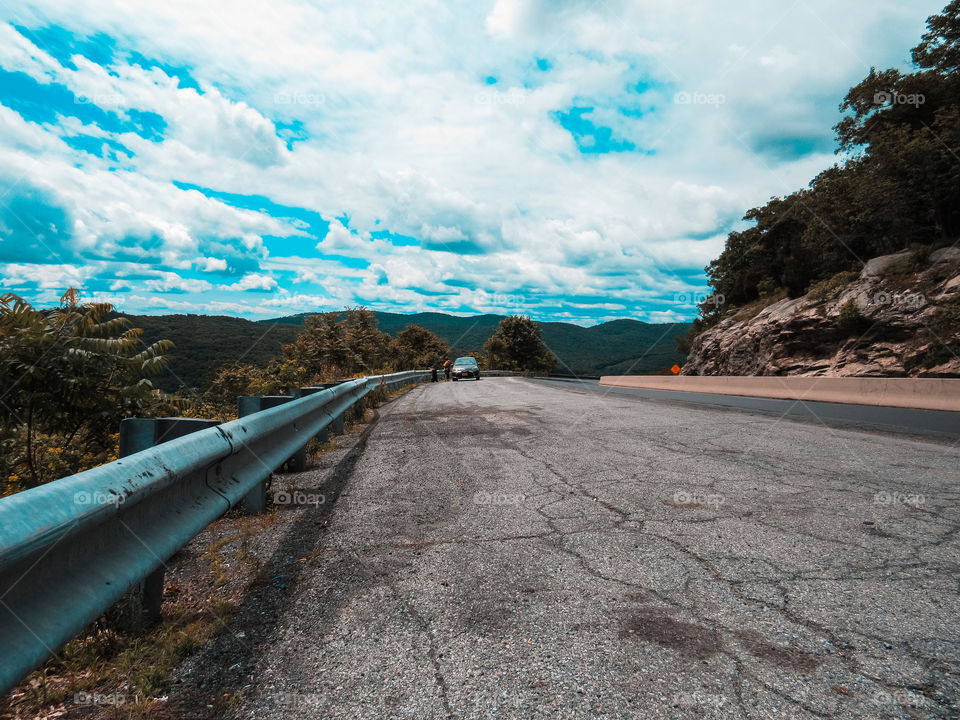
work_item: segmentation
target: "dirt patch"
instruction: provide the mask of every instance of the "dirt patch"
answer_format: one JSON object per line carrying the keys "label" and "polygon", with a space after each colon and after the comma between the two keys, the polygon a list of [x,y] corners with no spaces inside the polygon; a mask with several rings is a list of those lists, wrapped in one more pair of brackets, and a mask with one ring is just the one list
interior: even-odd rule
{"label": "dirt patch", "polygon": [[711,657],[720,650],[719,638],[713,629],[675,619],[661,610],[652,609],[635,612],[629,617],[620,633],[620,637],[625,640],[636,639],[657,644],[672,650],[687,658],[704,659]]}
{"label": "dirt patch", "polygon": [[885,539],[897,539],[897,536],[892,534],[887,531],[872,525],[865,525],[864,530],[868,535]]}
{"label": "dirt patch", "polygon": [[766,640],[759,632],[752,630],[742,630],[735,633],[743,648],[753,656],[782,668],[792,670],[799,673],[810,673],[819,666],[819,659],[813,654],[794,648],[775,645]]}
{"label": "dirt patch", "polygon": [[454,410],[429,410],[421,412],[398,414],[394,417],[418,426],[428,425],[423,429],[434,437],[441,438],[449,436],[458,437],[465,435],[477,438],[491,437],[500,439],[508,430],[511,435],[530,437],[535,435],[538,426],[542,424],[542,418],[531,410],[523,408],[508,408],[496,406],[481,406],[473,408],[469,414]]}

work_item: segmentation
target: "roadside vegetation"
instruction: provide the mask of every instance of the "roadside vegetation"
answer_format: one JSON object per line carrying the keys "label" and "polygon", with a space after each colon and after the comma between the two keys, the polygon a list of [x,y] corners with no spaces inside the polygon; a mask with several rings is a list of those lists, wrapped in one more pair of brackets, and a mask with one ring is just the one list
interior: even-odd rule
{"label": "roadside vegetation", "polygon": [[497,330],[485,345],[489,366],[496,369],[532,372],[551,372],[555,367],[557,359],[544,343],[540,326],[528,317],[519,315],[505,318],[500,324]]}
{"label": "roadside vegetation", "polygon": [[[147,344],[162,339],[172,340],[177,345],[166,370],[152,379],[154,386],[170,393],[183,388],[206,389],[219,369],[237,364],[263,368],[280,353],[282,345],[294,343],[310,314],[295,315],[269,320],[255,321],[237,317],[202,315],[125,315],[135,326],[143,329],[143,339]],[[558,358],[557,370],[584,376],[648,373],[664,366],[668,368],[682,359],[674,346],[674,337],[686,334],[691,323],[646,323],[630,319],[619,319],[585,327],[569,322],[545,321],[539,323],[544,342]],[[451,357],[474,356],[486,370],[484,345],[496,331],[503,317],[495,315],[457,316],[431,312],[404,314],[375,311],[374,316],[381,331],[394,338],[411,324],[431,332],[448,345]]]}
{"label": "roadside vegetation", "polygon": [[149,379],[165,367],[173,343],[162,341],[146,346],[140,341],[141,332],[122,317],[111,317],[114,307],[105,303],[82,303],[78,291],[69,289],[62,297],[59,308],[42,312],[13,294],[0,295],[0,387],[4,388],[0,410],[0,462],[5,484],[3,495],[29,488],[115,459],[119,420],[132,415],[147,415],[169,409],[176,401],[155,391]]}
{"label": "roadside vegetation", "polygon": [[[169,562],[162,617],[154,623],[146,615],[136,593],[130,593],[58,651],[0,702],[0,719],[15,720],[31,718],[96,718],[104,720],[137,720],[178,717],[179,710],[166,707],[166,690],[176,667],[226,630],[250,595],[263,594],[264,589],[292,583],[316,552],[288,557],[274,556],[271,541],[289,530],[291,519],[303,507],[271,502],[264,514],[248,515],[232,510],[209,526]],[[354,404],[346,413],[344,435],[355,438],[375,416],[375,409],[412,389],[408,386],[396,390],[376,389]],[[311,467],[319,464],[324,453],[349,448],[354,439],[335,437],[323,444],[313,440],[307,449]],[[219,712],[240,699],[229,694],[215,693],[213,709]],[[318,493],[318,487],[303,487],[303,493]],[[292,493],[300,486],[280,485]]]}
{"label": "roadside vegetation", "polygon": [[[142,331],[107,303],[84,302],[76,289],[69,289],[55,309],[37,309],[15,294],[0,295],[0,385],[4,390],[0,410],[0,478],[4,479],[0,494],[8,495],[117,459],[118,427],[124,417],[188,416],[229,420],[236,417],[236,396],[286,394],[290,389],[353,377],[419,368],[440,367],[452,355],[447,343],[428,330],[411,324],[393,337],[379,329],[375,313],[361,306],[307,317],[297,336],[264,365],[229,361],[210,373],[199,389],[185,386],[174,392],[161,392],[152,382],[167,366],[178,349],[168,339],[144,344]],[[555,361],[543,343],[539,325],[524,316],[505,317],[484,351],[473,352],[482,367],[539,372],[551,370]]]}

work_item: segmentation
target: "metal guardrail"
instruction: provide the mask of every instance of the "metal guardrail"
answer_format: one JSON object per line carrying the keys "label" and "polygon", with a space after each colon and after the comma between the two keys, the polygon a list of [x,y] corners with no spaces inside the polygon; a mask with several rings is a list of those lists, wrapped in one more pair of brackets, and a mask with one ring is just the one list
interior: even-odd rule
{"label": "metal guardrail", "polygon": [[392,389],[429,378],[428,371],[410,371],[347,381],[220,425],[203,429],[92,469],[0,499],[0,693],[4,693],[121,598],[131,588],[155,572],[187,542],[264,482],[272,472],[361,398],[382,385]]}

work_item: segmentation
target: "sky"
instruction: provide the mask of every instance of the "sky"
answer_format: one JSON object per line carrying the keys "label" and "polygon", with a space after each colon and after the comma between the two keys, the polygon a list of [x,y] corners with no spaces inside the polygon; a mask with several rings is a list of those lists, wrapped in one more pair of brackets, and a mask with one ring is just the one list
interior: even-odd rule
{"label": "sky", "polygon": [[704,270],[749,209],[806,186],[815,174],[837,162],[833,129],[843,97],[873,66],[906,68],[928,18],[946,3],[914,0],[728,0],[407,0],[403,2],[182,0],[143,3],[120,0],[4,2],[0,4],[0,275],[3,290],[51,306],[69,286],[131,314],[202,313],[259,319],[359,305],[392,312],[515,313],[588,325],[620,317],[660,323],[691,319],[708,289]]}

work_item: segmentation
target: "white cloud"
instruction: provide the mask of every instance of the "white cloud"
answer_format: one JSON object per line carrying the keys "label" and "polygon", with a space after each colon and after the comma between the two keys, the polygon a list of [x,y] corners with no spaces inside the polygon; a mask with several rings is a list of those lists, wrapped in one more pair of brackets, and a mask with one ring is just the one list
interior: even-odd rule
{"label": "white cloud", "polygon": [[221,285],[220,288],[225,290],[240,291],[249,291],[253,290],[260,291],[266,291],[271,290],[277,287],[277,283],[275,279],[268,275],[256,273],[252,273],[244,276],[239,282],[228,285]]}
{"label": "white cloud", "polygon": [[357,248],[358,236],[350,232],[342,223],[339,219],[332,219],[330,223],[328,231],[324,238],[316,245],[316,249],[326,252],[349,251]]}
{"label": "white cloud", "polygon": [[14,288],[35,282],[39,289],[65,290],[70,287],[80,287],[93,273],[92,268],[58,264],[30,264],[8,263],[0,265],[0,277],[3,281],[4,286]]}
{"label": "white cloud", "polygon": [[[720,251],[725,234],[746,209],[801,186],[835,159],[827,146],[797,159],[778,149],[793,139],[828,139],[842,93],[872,66],[897,65],[920,36],[924,18],[942,7],[938,1],[852,0],[841,5],[819,0],[784,6],[749,0],[730,5],[696,0],[683,4],[577,0],[498,0],[450,10],[438,0],[379,6],[335,0],[319,7],[293,0],[280,0],[266,16],[259,6],[222,0],[131,5],[121,0],[84,4],[40,0],[8,10],[30,27],[54,20],[83,35],[103,31],[118,40],[118,61],[108,69],[76,55],[77,71],[68,70],[5,24],[0,25],[0,66],[46,82],[56,81],[121,117],[133,110],[156,112],[167,122],[162,143],[130,133],[110,133],[76,119],[41,127],[0,106],[0,166],[11,184],[24,178],[56,199],[68,216],[74,234],[59,270],[29,270],[39,288],[106,277],[113,291],[187,292],[198,307],[270,313],[279,297],[251,306],[230,293],[297,288],[283,307],[320,298],[331,303],[365,302],[406,309],[492,307],[492,295],[516,295],[546,315],[557,310],[538,296],[596,296],[597,315],[622,302],[628,309],[703,283],[680,271],[701,268]],[[179,188],[177,182],[309,209],[330,220],[328,233],[310,241],[320,253],[370,261],[364,268],[317,258],[282,258],[266,251],[270,237],[303,237],[308,226]],[[637,146],[639,152],[584,156],[553,114],[576,106],[594,108],[583,116]],[[121,167],[67,146],[59,136],[82,134],[119,140],[136,155]],[[126,46],[178,66],[187,66],[203,89],[182,88],[160,68],[146,69],[122,61]],[[115,279],[104,257],[167,273],[144,281]],[[273,122],[300,122],[307,139],[287,149]],[[371,234],[383,229],[418,238],[424,247],[396,246]],[[673,104],[677,91],[723,97],[723,104]],[[240,278],[217,286],[181,276],[191,270]],[[537,70],[537,57],[549,61],[549,72]],[[87,260],[68,267],[71,252]]]}
{"label": "white cloud", "polygon": [[200,269],[205,272],[218,272],[225,271],[228,266],[226,260],[222,258],[209,257],[203,258],[197,264]]}
{"label": "white cloud", "polygon": [[331,310],[340,306],[338,299],[327,296],[300,294],[273,298],[261,302],[261,306],[268,308],[276,308],[278,312],[283,311],[291,314],[308,310]]}
{"label": "white cloud", "polygon": [[154,279],[148,279],[143,281],[143,286],[148,289],[157,292],[187,292],[198,293],[207,291],[213,288],[212,283],[202,280],[183,278],[175,273],[167,272],[160,272],[158,278]]}

